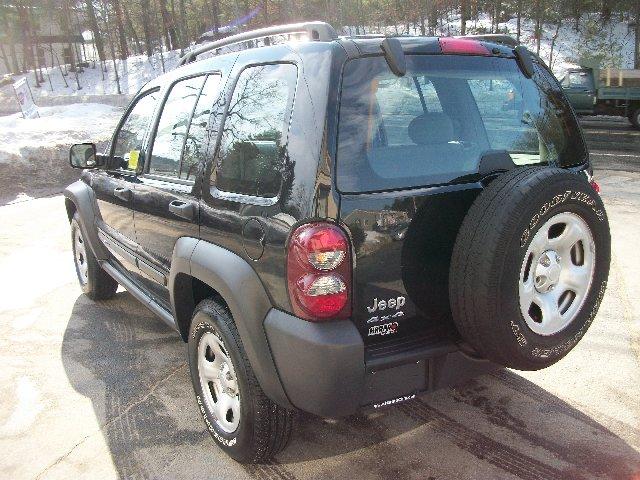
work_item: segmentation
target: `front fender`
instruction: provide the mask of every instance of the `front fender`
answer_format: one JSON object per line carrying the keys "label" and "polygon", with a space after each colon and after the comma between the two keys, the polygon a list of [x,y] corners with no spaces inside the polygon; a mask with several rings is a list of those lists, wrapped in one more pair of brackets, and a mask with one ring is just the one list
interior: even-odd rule
{"label": "front fender", "polygon": [[210,243],[192,238],[183,237],[176,243],[172,260],[169,284],[173,313],[184,339],[188,333],[188,327],[194,307],[189,277],[196,278],[209,286],[221,296],[228,306],[241,338],[246,353],[257,379],[266,395],[284,408],[292,408],[282,386],[270,350],[263,324],[265,318],[272,306],[271,302],[259,278],[247,261],[230,251]]}
{"label": "front fender", "polygon": [[80,220],[80,226],[84,239],[86,239],[93,253],[98,260],[105,260],[109,259],[109,252],[99,239],[95,218],[95,208],[94,210],[95,199],[93,191],[85,182],[78,180],[64,189],[63,193],[70,222],[73,217],[74,210],[79,214]]}

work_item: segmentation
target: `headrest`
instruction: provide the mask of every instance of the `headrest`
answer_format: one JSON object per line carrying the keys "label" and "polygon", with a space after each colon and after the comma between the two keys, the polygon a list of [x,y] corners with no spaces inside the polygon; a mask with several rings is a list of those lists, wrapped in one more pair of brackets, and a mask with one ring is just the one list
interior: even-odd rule
{"label": "headrest", "polygon": [[453,139],[453,125],[451,120],[446,114],[437,112],[425,113],[414,118],[410,123],[408,127],[408,134],[413,143],[420,145],[441,144],[449,142]]}

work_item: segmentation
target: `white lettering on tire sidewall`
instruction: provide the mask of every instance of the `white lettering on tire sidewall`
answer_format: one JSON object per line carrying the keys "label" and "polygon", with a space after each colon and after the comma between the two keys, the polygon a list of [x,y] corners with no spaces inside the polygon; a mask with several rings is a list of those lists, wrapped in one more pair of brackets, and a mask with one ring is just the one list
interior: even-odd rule
{"label": "white lettering on tire sidewall", "polygon": [[598,208],[597,203],[590,195],[580,191],[566,190],[564,193],[555,195],[550,201],[544,203],[538,211],[533,216],[522,234],[520,238],[520,246],[525,247],[534,229],[544,215],[552,208],[569,200],[579,201],[589,206],[594,212],[600,221],[603,221],[605,217],[604,211]]}

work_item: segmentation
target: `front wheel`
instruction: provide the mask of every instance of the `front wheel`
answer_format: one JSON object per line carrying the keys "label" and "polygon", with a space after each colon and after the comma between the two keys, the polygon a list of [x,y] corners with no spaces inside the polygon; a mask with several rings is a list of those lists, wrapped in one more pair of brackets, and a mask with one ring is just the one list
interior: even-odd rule
{"label": "front wheel", "polygon": [[113,297],[119,284],[102,269],[92,251],[90,247],[86,242],[80,227],[80,221],[78,213],[75,213],[71,222],[71,230],[72,248],[77,276],[82,290],[87,296],[93,300],[105,300]]}
{"label": "front wheel", "polygon": [[266,461],[286,447],[290,437],[293,420],[293,413],[279,406],[266,397],[259,384],[250,365],[233,319],[224,305],[213,300],[204,300],[197,307],[193,316],[188,339],[188,354],[191,376],[199,411],[209,432],[218,445],[230,456],[241,463],[254,463]]}

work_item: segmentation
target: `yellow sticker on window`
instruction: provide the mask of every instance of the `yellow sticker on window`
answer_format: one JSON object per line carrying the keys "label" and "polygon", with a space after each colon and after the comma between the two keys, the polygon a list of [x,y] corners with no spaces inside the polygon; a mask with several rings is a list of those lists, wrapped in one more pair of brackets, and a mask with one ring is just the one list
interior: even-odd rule
{"label": "yellow sticker on window", "polygon": [[141,153],[137,150],[131,150],[129,154],[128,165],[128,169],[131,170],[137,170],[138,165],[139,153]]}

